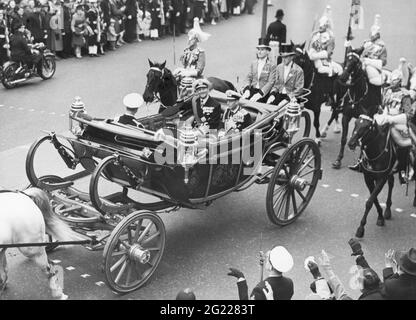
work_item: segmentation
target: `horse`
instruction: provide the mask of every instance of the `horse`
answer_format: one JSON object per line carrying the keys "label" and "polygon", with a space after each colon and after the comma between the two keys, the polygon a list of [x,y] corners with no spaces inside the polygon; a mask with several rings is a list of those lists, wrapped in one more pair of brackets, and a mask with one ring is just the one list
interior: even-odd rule
{"label": "horse", "polygon": [[[301,44],[295,44],[291,42],[295,50],[296,56],[295,54],[294,62],[300,66],[304,73],[304,88],[312,91],[308,97],[308,101],[305,105],[305,107],[313,112],[314,116],[314,125],[316,132],[316,141],[320,143],[320,138],[323,137],[320,131],[320,124],[319,120],[321,111],[321,105],[327,101],[328,97],[332,98],[334,91],[334,84],[337,77],[336,75],[329,77],[328,76],[317,72],[313,62],[309,56],[305,49],[305,42]],[[328,126],[335,120],[338,121],[338,116],[339,112],[334,108],[333,108],[331,117]]]}
{"label": "horse", "polygon": [[[56,216],[52,209],[47,193],[40,189],[36,188],[28,188],[22,192],[18,192],[3,190],[0,193],[0,244],[41,243],[45,241],[45,232],[59,241],[86,240],[73,231],[61,220]],[[59,285],[57,276],[53,269],[53,265],[49,262],[44,246],[40,247],[19,247],[19,251],[25,256],[32,260],[40,267],[47,277],[53,298],[63,300],[69,297],[63,293],[63,288]],[[8,271],[6,253],[7,247],[0,250],[0,295],[6,287],[8,278]]]}
{"label": "horse", "polygon": [[[163,105],[162,110],[166,107],[172,106],[177,102],[178,94],[178,84],[173,74],[166,66],[166,61],[162,63],[153,62],[148,58],[150,69],[147,74],[147,82],[143,96],[145,103],[150,103],[158,99],[161,103]],[[224,93],[228,90],[236,91],[235,87],[231,82],[214,77],[208,77],[207,79],[211,84],[211,88]]]}
{"label": "horse", "polygon": [[[367,220],[367,216],[374,203],[378,213],[377,226],[384,226],[384,219],[388,220],[391,219],[391,207],[392,203],[391,199],[394,182],[393,168],[397,159],[397,152],[391,137],[389,127],[384,128],[379,126],[373,118],[362,114],[356,119],[354,131],[348,143],[348,147],[353,151],[360,142],[363,156],[361,166],[365,182],[370,192],[370,196],[366,203],[364,215],[356,232],[356,236],[361,239],[364,235],[364,228]],[[388,197],[386,203],[386,207],[383,218],[383,211],[377,199],[378,195],[382,190],[387,180],[388,184]]]}
{"label": "horse", "polygon": [[378,107],[381,103],[381,88],[373,85],[369,83],[367,75],[363,69],[360,57],[362,49],[353,50],[350,48],[347,52],[347,57],[343,68],[343,72],[336,81],[337,102],[342,108],[342,130],[340,151],[336,159],[332,164],[333,169],[340,169],[344,155],[345,146],[347,142],[347,138],[350,120],[353,118],[357,118],[362,114],[372,117],[378,110]]}

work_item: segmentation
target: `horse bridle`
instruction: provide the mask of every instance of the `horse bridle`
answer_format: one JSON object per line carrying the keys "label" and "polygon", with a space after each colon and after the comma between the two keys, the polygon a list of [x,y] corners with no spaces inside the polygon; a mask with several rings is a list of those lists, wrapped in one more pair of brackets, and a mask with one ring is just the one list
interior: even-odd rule
{"label": "horse bridle", "polygon": [[[150,67],[150,70],[158,71],[156,72],[160,73],[160,76],[158,78],[160,81],[163,77],[164,73],[164,69],[161,69],[157,67],[152,66],[154,67]],[[161,101],[160,96],[157,95],[157,93],[156,88],[154,91],[153,89],[153,94],[155,98],[159,101]],[[146,89],[150,88],[149,87],[149,84],[146,84]]]}

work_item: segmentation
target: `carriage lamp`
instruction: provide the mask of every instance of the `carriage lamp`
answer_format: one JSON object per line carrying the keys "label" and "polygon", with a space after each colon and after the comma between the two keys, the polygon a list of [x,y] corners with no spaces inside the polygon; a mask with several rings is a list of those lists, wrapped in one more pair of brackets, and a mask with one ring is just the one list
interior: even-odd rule
{"label": "carriage lamp", "polygon": [[71,105],[69,113],[69,129],[74,135],[78,135],[82,134],[83,129],[81,127],[79,122],[75,120],[74,121],[74,117],[80,116],[82,114],[86,113],[85,106],[81,99],[81,97],[77,96],[74,98],[74,102]]}
{"label": "carriage lamp", "polygon": [[184,182],[188,184],[189,178],[189,168],[193,166],[198,160],[197,153],[198,155],[198,145],[197,138],[196,134],[190,125],[186,124],[180,131],[180,134],[178,144],[178,163],[184,167],[185,171]]}
{"label": "carriage lamp", "polygon": [[299,131],[300,125],[300,118],[302,113],[302,109],[300,104],[295,100],[291,100],[286,106],[285,115],[284,113],[285,123],[285,129],[289,134],[293,134]]}

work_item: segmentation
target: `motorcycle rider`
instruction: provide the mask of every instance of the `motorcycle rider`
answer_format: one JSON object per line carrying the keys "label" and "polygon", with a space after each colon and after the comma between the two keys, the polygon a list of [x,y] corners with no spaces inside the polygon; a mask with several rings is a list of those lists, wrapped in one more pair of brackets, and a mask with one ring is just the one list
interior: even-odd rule
{"label": "motorcycle rider", "polygon": [[15,27],[15,31],[10,41],[11,60],[17,62],[21,62],[27,65],[29,70],[35,66],[37,66],[39,72],[41,67],[40,64],[41,60],[41,56],[37,50],[31,48],[31,46],[28,41],[25,35],[25,28],[24,24],[17,24]]}

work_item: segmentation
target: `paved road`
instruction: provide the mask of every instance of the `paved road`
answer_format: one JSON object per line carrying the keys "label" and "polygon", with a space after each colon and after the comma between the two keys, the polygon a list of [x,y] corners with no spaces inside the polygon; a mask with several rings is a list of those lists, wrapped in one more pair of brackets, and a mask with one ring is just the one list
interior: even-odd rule
{"label": "paved road", "polygon": [[[258,254],[262,234],[264,250],[278,244],[286,246],[295,258],[295,267],[287,274],[295,280],[295,299],[303,299],[308,293],[312,276],[303,269],[303,259],[310,255],[317,255],[323,247],[330,253],[335,269],[344,283],[348,283],[349,269],[353,264],[346,241],[353,236],[364,208],[365,199],[368,195],[361,175],[353,173],[344,168],[335,172],[330,165],[335,158],[340,136],[330,132],[322,147],[324,175],[305,214],[293,224],[284,228],[275,227],[267,219],[265,207],[266,186],[254,186],[244,192],[232,194],[216,201],[204,211],[181,210],[173,214],[162,215],[167,231],[167,245],[163,259],[148,285],[140,290],[124,296],[115,295],[103,284],[104,276],[100,270],[102,258],[100,252],[90,252],[83,248],[60,249],[50,255],[51,259],[58,260],[65,269],[65,291],[72,299],[172,299],[181,288],[192,287],[200,299],[235,299],[237,295],[234,280],[226,276],[227,268],[233,266],[240,268],[246,275],[251,288],[259,279]],[[158,60],[167,60],[168,67],[174,69],[171,39],[126,46],[101,58],[59,61],[56,75],[50,82],[34,81],[11,91],[0,90],[0,186],[8,188],[23,188],[27,183],[24,168],[24,159],[29,144],[40,135],[40,129],[62,131],[67,129],[67,112],[74,96],[79,94],[86,104],[89,113],[101,117],[109,117],[122,112],[122,96],[133,91],[143,92],[148,56]],[[215,75],[235,82],[245,74],[246,68],[253,57],[260,28],[260,7],[255,15],[236,17],[217,26],[202,27],[213,35],[204,46],[207,50],[208,60],[206,75]],[[378,271],[383,267],[383,253],[391,247],[404,249],[415,244],[416,219],[412,215],[416,211],[411,207],[414,184],[410,186],[410,196],[405,198],[405,188],[396,184],[393,196],[393,220],[381,228],[375,225],[375,211],[371,211],[365,237],[362,243],[369,261]],[[381,13],[383,38],[388,43],[390,67],[394,67],[402,55],[416,62],[415,23],[416,4],[412,1],[385,1],[365,0],[366,31],[356,32],[356,43],[360,42],[367,34],[375,13]],[[9,250],[10,284],[4,299],[50,299],[44,277],[34,266],[13,250]],[[312,27],[315,13],[322,14],[326,1],[279,1],[286,14],[286,21],[289,27],[288,37],[299,43],[307,38]],[[345,35],[348,2],[330,1],[333,7],[337,40],[336,57],[341,58],[343,54],[342,39]],[[54,173],[61,174],[60,164],[52,158],[42,160],[39,165],[42,170],[50,169]],[[175,42],[177,58],[187,39],[182,35]],[[347,152],[344,164],[352,162],[355,154]],[[271,20],[278,2],[274,1],[268,16]],[[387,191],[383,191],[380,202],[385,201]],[[352,296],[358,297],[359,292],[348,290]],[[330,114],[324,110],[322,123]]]}

